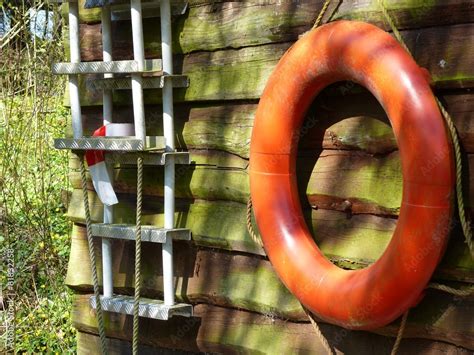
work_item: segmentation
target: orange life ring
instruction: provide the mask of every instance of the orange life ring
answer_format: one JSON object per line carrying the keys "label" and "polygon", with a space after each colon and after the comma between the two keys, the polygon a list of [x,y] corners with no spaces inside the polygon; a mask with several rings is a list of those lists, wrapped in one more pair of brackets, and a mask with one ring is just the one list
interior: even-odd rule
{"label": "orange life ring", "polygon": [[[251,142],[250,171],[251,194],[256,218],[269,259],[287,288],[311,311],[328,322],[352,329],[372,329],[386,325],[401,315],[421,299],[423,292],[444,252],[447,242],[453,209],[454,167],[451,143],[438,107],[423,71],[403,48],[389,34],[370,24],[350,21],[337,21],[323,26],[306,34],[292,46],[282,58],[269,79],[258,106]],[[403,177],[403,195],[398,222],[392,239],[382,256],[369,267],[359,270],[342,270],[326,259],[315,243],[305,223],[298,195],[295,168],[299,131],[309,106],[318,93],[329,84],[349,79],[364,86],[377,98],[389,116],[399,147]]]}

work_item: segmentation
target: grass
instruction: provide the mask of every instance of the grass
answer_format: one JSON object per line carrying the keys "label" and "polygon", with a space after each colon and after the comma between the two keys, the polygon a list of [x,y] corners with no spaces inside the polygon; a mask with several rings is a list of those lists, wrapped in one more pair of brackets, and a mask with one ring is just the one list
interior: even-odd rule
{"label": "grass", "polygon": [[[3,311],[0,310],[3,331],[0,335],[0,353],[11,351],[22,353],[75,353],[76,348],[75,332],[71,320],[72,294],[64,284],[70,246],[70,223],[65,216],[69,191],[68,170],[68,154],[52,149],[53,137],[65,136],[69,113],[62,105],[62,94],[66,82],[61,78],[51,76],[50,63],[63,60],[64,54],[61,41],[61,23],[58,15],[53,34],[53,40],[43,40],[30,34],[27,21],[14,21],[23,18],[29,8],[22,4],[14,6],[3,3],[3,7],[7,7],[13,18],[12,24],[20,23],[13,34],[4,36],[1,60],[0,133],[0,178],[2,219],[2,232],[0,236],[0,253],[3,259],[2,264],[11,267],[1,274],[1,284],[3,292]],[[9,320],[9,311],[14,311],[14,318]],[[9,338],[14,333],[14,339]]]}

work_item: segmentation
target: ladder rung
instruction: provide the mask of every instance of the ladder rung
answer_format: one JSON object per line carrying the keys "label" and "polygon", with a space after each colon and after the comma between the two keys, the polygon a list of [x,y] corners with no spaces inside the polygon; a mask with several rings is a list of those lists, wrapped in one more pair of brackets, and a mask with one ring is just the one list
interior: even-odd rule
{"label": "ladder rung", "polygon": [[[171,80],[173,88],[184,88],[189,87],[189,80],[187,76],[183,75],[164,75],[166,76],[147,77],[143,77],[142,84],[142,89],[152,89],[163,88],[165,80]],[[93,89],[112,90],[116,90],[131,89],[131,77],[123,77],[121,78],[110,78],[89,80],[88,83],[89,87]]]}
{"label": "ladder rung", "polygon": [[[165,165],[166,161],[170,156],[174,156],[175,164],[182,165],[187,165],[191,164],[189,152],[172,152],[160,153],[150,152],[146,154],[142,154],[144,161],[144,165]],[[136,165],[137,161],[137,153],[119,153],[109,153],[105,155],[106,162],[112,164],[119,164]]]}
{"label": "ladder rung", "polygon": [[163,150],[165,149],[165,139],[161,136],[146,136],[145,146],[140,139],[125,137],[95,137],[74,139],[72,138],[63,138],[54,140],[54,147],[57,149],[86,150],[122,151],[127,152]]}
{"label": "ladder rung", "polygon": [[[161,320],[167,320],[173,316],[179,315],[180,316],[191,317],[193,314],[193,305],[180,303],[170,306],[165,305],[163,301],[144,298],[141,298],[139,302],[139,316],[149,318]],[[114,295],[116,296],[108,297],[101,296],[100,300],[102,309],[105,311],[130,315],[133,315],[133,306],[134,300],[132,296]],[[97,308],[95,296],[90,297],[90,306],[95,309]]]}
{"label": "ladder rung", "polygon": [[[131,17],[130,10],[130,6],[124,5],[113,6],[112,15],[112,20],[116,21],[129,20]],[[143,3],[142,7],[143,9],[142,18],[153,18],[160,17],[160,13],[159,2],[150,2],[148,3]],[[182,3],[171,3],[171,15],[176,16],[185,15],[188,5],[187,1]]]}
{"label": "ladder rung", "polygon": [[162,71],[162,59],[152,59],[150,60],[144,60],[144,70],[138,70],[138,62],[133,60],[114,61],[102,62],[104,61],[72,63],[68,62],[57,63],[53,64],[52,69],[53,74],[66,74],[70,75],[77,74],[86,74],[109,73],[130,73],[153,72]]}
{"label": "ladder rung", "polygon": [[[158,228],[154,226],[146,225],[142,227],[142,242],[166,243],[167,238],[171,238],[174,240],[191,240],[191,233],[189,229],[179,228],[173,229]],[[93,236],[106,238],[128,240],[135,240],[135,225],[123,224],[111,224],[100,223],[91,225],[91,231]]]}
{"label": "ladder rung", "polygon": [[[115,6],[117,5],[130,4],[130,0],[86,0],[84,6],[85,9],[96,8],[103,7],[107,5]],[[142,3],[148,3],[153,1],[155,0],[142,0]],[[65,0],[68,1],[70,0]]]}

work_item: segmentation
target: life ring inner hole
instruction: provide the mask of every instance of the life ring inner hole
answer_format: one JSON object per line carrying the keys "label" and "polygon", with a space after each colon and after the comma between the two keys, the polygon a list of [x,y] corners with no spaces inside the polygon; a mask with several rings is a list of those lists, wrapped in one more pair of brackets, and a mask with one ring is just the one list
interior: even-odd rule
{"label": "life ring inner hole", "polygon": [[[390,122],[383,108],[378,101],[367,89],[353,82],[345,81],[330,85],[315,98],[309,109],[299,132],[298,151],[296,166],[299,197],[306,223],[318,247],[325,251],[331,251],[336,255],[339,248],[344,248],[344,243],[352,243],[351,251],[367,260],[367,238],[377,239],[371,242],[371,263],[359,265],[365,267],[373,263],[382,255],[389,243],[396,225],[397,215],[401,205],[402,187],[401,169],[397,145]],[[384,181],[386,171],[391,172],[393,181],[389,203],[384,202]],[[337,255],[329,260],[339,267],[348,267],[342,262],[337,262]],[[354,181],[353,176],[358,176],[362,181]],[[372,192],[369,197],[367,191]],[[384,178],[380,177],[382,171]]]}

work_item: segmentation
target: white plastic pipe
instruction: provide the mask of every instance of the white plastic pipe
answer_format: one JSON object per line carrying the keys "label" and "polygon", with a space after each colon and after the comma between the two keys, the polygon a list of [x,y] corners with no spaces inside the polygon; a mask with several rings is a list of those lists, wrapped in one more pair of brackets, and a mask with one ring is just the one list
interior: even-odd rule
{"label": "white plastic pipe", "polygon": [[[78,75],[69,75],[68,80],[71,110],[73,134],[75,139],[83,137],[83,131],[79,93],[79,84]],[[69,5],[69,15],[68,13],[69,24],[70,57],[71,63],[80,63],[80,51],[79,28],[79,23],[78,2],[71,2]]]}
{"label": "white plastic pipe", "polygon": [[[103,295],[106,297],[113,297],[113,282],[112,259],[112,240],[108,238],[102,238],[102,257],[103,279]],[[102,28],[103,62],[112,61],[112,47],[111,24],[111,14],[110,5],[107,5],[102,8],[101,16]],[[105,125],[113,122],[112,116],[113,112],[112,90],[103,90],[103,125]],[[113,206],[104,205],[103,220],[104,223],[113,223]],[[113,179],[113,168],[108,165],[109,176]],[[111,74],[104,74],[104,78],[110,77],[114,76]]]}
{"label": "white plastic pipe", "polygon": [[[170,0],[162,0],[160,4],[162,52],[163,75],[173,75],[172,42]],[[165,180],[164,203],[165,220],[164,227],[168,229],[174,228],[175,198],[175,166],[174,157],[168,155],[165,167]],[[171,81],[165,77],[162,93],[163,117],[164,135],[166,143],[166,151],[172,151],[175,149],[174,138],[173,90]],[[164,293],[164,301],[166,305],[173,305],[175,301],[174,296],[173,273],[173,242],[171,238],[167,238],[166,242],[162,246],[163,271]]]}
{"label": "white plastic pipe", "polygon": [[[144,68],[144,62],[145,58],[144,51],[144,43],[142,21],[142,11],[141,0],[131,0],[131,12],[132,34],[134,58],[141,72]],[[135,135],[137,139],[141,139],[144,143],[146,137],[144,113],[143,91],[142,86],[142,73],[131,74],[133,109],[134,113]]]}

